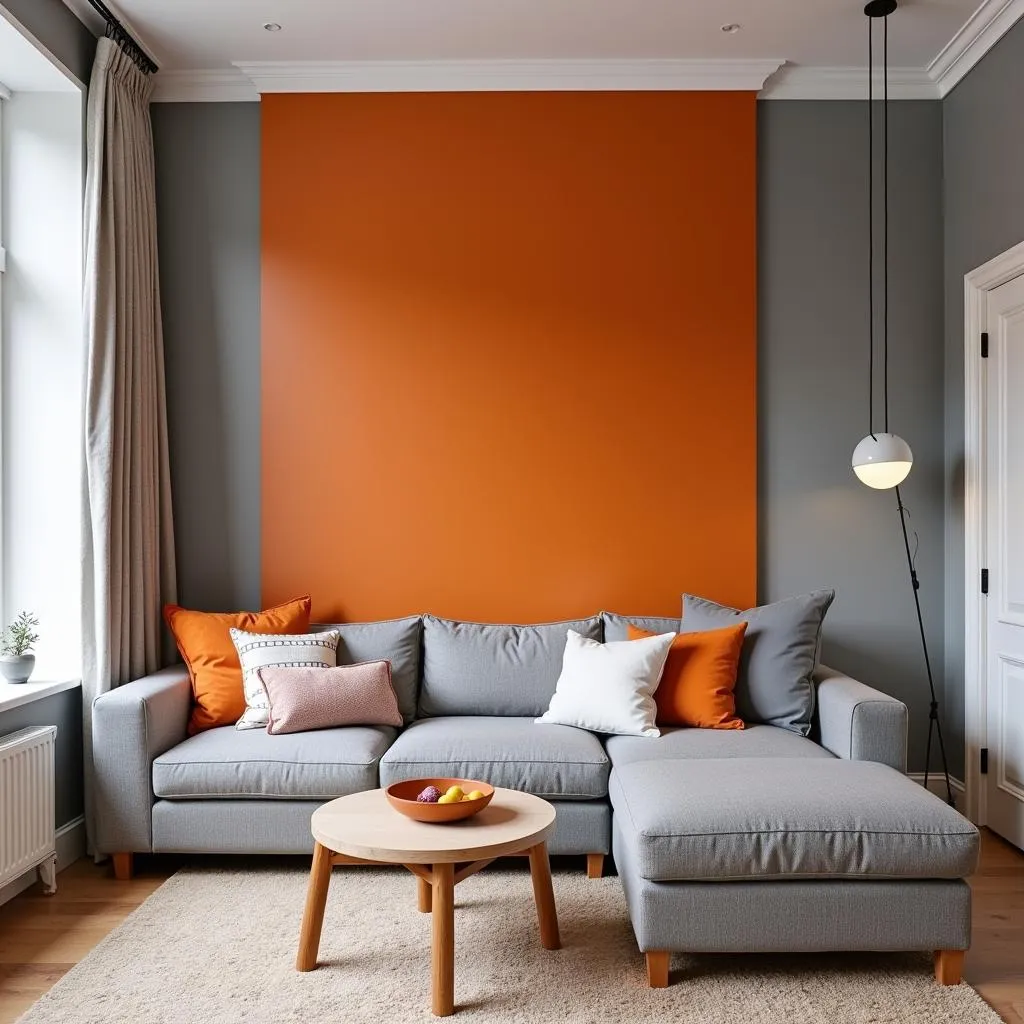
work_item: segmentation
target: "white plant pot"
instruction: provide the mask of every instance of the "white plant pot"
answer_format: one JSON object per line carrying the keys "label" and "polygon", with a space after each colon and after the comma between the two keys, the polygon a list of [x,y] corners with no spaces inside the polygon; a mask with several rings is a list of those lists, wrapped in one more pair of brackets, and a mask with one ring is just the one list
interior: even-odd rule
{"label": "white plant pot", "polygon": [[0,655],[0,673],[9,683],[20,684],[28,681],[34,669],[35,663],[35,655],[31,654],[19,655]]}

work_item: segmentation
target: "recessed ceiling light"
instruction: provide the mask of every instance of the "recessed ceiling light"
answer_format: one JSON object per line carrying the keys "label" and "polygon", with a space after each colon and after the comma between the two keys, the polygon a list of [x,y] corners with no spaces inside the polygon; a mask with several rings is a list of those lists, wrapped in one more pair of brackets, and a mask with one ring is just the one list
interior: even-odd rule
{"label": "recessed ceiling light", "polygon": [[272,22],[268,22],[263,25],[264,30],[271,32],[277,32],[281,31],[282,27],[279,23]]}
{"label": "recessed ceiling light", "polygon": [[721,26],[721,32],[728,34],[736,34],[741,30],[742,26],[738,23],[729,23]]}

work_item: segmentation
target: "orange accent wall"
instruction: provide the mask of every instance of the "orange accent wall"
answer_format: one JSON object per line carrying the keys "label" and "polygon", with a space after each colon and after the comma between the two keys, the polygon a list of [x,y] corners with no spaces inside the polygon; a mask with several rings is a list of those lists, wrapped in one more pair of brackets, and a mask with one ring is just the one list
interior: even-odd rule
{"label": "orange accent wall", "polygon": [[277,94],[263,97],[262,571],[264,604],[311,591],[314,619],[372,619],[425,611],[478,620],[537,621],[610,610],[675,614],[684,589],[745,607],[754,601],[756,576],[756,100],[751,93],[629,93]]}

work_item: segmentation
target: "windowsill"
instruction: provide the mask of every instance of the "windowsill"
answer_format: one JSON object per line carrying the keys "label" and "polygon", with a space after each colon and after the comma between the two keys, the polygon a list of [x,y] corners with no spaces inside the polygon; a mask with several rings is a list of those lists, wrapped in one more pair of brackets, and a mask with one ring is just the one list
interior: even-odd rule
{"label": "windowsill", "polygon": [[14,684],[0,681],[0,713],[14,709],[48,697],[54,694],[81,687],[81,681],[76,679],[61,681],[30,681],[24,684]]}

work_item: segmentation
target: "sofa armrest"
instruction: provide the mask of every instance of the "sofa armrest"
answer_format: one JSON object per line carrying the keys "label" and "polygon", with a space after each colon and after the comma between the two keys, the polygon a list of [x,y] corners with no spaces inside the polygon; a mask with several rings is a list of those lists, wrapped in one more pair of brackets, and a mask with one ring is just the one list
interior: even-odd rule
{"label": "sofa armrest", "polygon": [[118,687],[96,698],[92,706],[94,848],[98,853],[147,852],[152,849],[152,760],[185,739],[191,700],[191,687],[186,666],[177,665]]}
{"label": "sofa armrest", "polygon": [[826,666],[820,666],[815,673],[817,688],[817,712],[820,744],[839,758],[884,763],[902,772],[906,771],[907,751],[908,709],[904,703]]}

